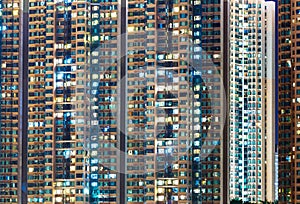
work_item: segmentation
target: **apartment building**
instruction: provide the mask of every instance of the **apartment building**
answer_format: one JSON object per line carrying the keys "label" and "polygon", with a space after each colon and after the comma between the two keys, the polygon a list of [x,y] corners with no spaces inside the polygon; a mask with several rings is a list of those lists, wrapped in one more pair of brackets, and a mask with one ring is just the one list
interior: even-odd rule
{"label": "apartment building", "polygon": [[226,203],[228,199],[227,176],[227,104],[226,104],[228,52],[227,25],[228,5],[227,1],[179,1],[175,0],[161,1],[106,1],[102,0],[84,1],[39,1],[25,0],[10,2],[1,0],[1,55],[1,146],[0,177],[1,195],[0,202],[5,203],[183,203]]}
{"label": "apartment building", "polygon": [[253,1],[231,1],[230,6],[230,78],[230,199],[239,199],[250,202],[269,201],[274,201],[275,191],[274,185],[275,177],[275,143],[276,129],[275,98],[276,94],[275,87],[275,57],[274,53],[275,47],[275,3],[264,1]]}

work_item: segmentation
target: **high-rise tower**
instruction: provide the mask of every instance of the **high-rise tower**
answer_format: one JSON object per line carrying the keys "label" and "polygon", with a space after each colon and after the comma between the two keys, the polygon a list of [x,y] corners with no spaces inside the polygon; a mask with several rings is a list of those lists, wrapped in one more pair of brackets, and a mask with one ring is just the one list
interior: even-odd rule
{"label": "high-rise tower", "polygon": [[226,99],[228,55],[228,25],[227,21],[228,9],[227,1],[183,1],[169,0],[127,1],[103,0],[83,1],[60,0],[30,1],[15,2],[1,1],[1,19],[2,41],[1,54],[1,97],[0,202],[7,203],[187,203],[228,203],[227,174],[227,108]]}
{"label": "high-rise tower", "polygon": [[293,179],[294,177],[292,160],[294,157],[293,147],[295,138],[294,124],[294,111],[292,102],[294,77],[292,77],[294,72],[292,63],[291,52],[295,42],[292,43],[292,29],[291,25],[292,21],[291,10],[293,1],[279,1],[278,4],[278,65],[278,118],[279,120],[278,129],[278,199],[279,203],[291,203],[295,200],[293,188],[294,183]]}
{"label": "high-rise tower", "polygon": [[274,190],[275,172],[275,109],[275,57],[274,53],[275,47],[275,3],[262,1],[236,1],[231,1],[230,45],[230,143],[230,199],[236,198],[245,201],[255,202],[264,201],[274,201],[275,189]]}
{"label": "high-rise tower", "polygon": [[300,52],[298,48],[299,44],[300,17],[299,14],[299,1],[278,1],[278,50],[279,54],[278,63],[278,102],[278,116],[279,120],[278,131],[278,175],[279,189],[278,196],[279,203],[296,203],[300,201],[300,189],[299,184],[300,180],[299,157],[299,138],[300,133],[299,108],[299,84],[299,72],[300,68],[299,64],[300,60],[299,56]]}
{"label": "high-rise tower", "polygon": [[[17,104],[24,102],[26,107],[27,99],[23,100],[23,97],[27,94],[27,90],[22,88],[27,78],[22,76],[27,69],[26,61],[22,53],[19,52],[19,45],[26,35],[23,34],[23,25],[26,20],[22,18],[25,15],[20,15],[22,6],[20,1],[13,2],[3,2],[1,7],[2,11],[1,20],[1,32],[2,36],[1,41],[1,121],[1,159],[0,163],[1,167],[1,202],[16,203],[27,191],[22,192],[19,187],[27,183],[27,175],[20,173],[27,170],[27,153],[27,137],[22,137],[26,131],[23,128],[27,129],[26,125],[24,121],[27,117],[27,110]],[[22,143],[26,144],[23,148]]]}
{"label": "high-rise tower", "polygon": [[83,189],[86,184],[87,171],[84,147],[86,126],[83,121],[85,116],[85,104],[83,99],[86,93],[85,88],[86,53],[89,47],[85,40],[89,38],[88,13],[89,4],[85,2],[58,1],[23,1],[17,2],[1,1],[2,30],[1,85],[1,193],[1,203],[53,203],[78,202],[87,200]]}

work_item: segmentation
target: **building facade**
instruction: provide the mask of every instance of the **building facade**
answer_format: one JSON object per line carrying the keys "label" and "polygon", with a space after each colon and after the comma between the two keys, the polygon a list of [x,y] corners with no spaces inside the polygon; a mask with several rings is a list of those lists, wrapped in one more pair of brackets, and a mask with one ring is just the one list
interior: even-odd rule
{"label": "building facade", "polygon": [[1,118],[1,202],[5,203],[71,203],[88,201],[88,196],[84,191],[87,181],[86,153],[84,149],[86,125],[82,122],[85,115],[85,104],[83,99],[86,93],[84,84],[86,80],[85,72],[86,64],[85,54],[88,49],[85,43],[85,38],[89,37],[89,33],[87,21],[87,3],[62,1],[58,2],[32,1],[21,1],[17,2],[3,1],[1,5],[2,40],[1,75]]}
{"label": "building facade", "polygon": [[278,118],[279,120],[278,129],[278,199],[279,203],[291,203],[295,199],[294,195],[293,180],[294,176],[292,159],[294,154],[293,149],[295,136],[293,121],[294,115],[293,104],[291,100],[293,96],[293,70],[291,54],[292,50],[292,33],[291,24],[292,19],[291,15],[292,3],[291,1],[278,1],[278,54],[279,52],[278,61]]}
{"label": "building facade", "polygon": [[15,4],[10,3],[1,10],[3,14],[1,19],[2,37],[1,41],[2,45],[1,54],[3,54],[2,58],[1,73],[1,88],[2,92],[1,109],[1,154],[1,202],[17,202],[18,198],[18,186],[20,186],[24,180],[24,176],[20,174],[18,170],[21,166],[23,161],[18,160],[22,154],[23,149],[18,141],[21,139],[17,136],[23,133],[19,131],[19,124],[21,124],[19,114],[20,110],[18,97],[24,95],[20,94],[19,88],[22,83],[22,80],[18,80],[22,73],[21,69],[18,68],[23,66],[22,60],[19,52],[19,48],[18,44],[20,43],[22,37],[19,32],[22,22],[21,16],[19,15],[18,8],[21,2],[15,2]]}
{"label": "building facade", "polygon": [[275,197],[275,190],[274,186],[275,176],[275,113],[275,57],[274,53],[275,47],[275,2],[253,1],[249,1],[231,1],[230,45],[230,199],[240,199],[251,202],[268,201],[274,201]]}
{"label": "building facade", "polygon": [[278,78],[279,85],[278,89],[279,95],[278,99],[279,103],[278,111],[279,121],[278,140],[279,138],[278,149],[278,157],[279,197],[279,203],[298,203],[300,199],[299,177],[300,173],[299,168],[299,137],[300,133],[299,128],[299,73],[299,51],[298,47],[299,43],[299,2],[297,1],[278,1],[278,26],[279,30],[278,47],[279,56],[278,61]]}
{"label": "building facade", "polygon": [[17,2],[1,1],[1,55],[1,94],[0,203],[175,203],[228,203],[227,172],[227,104],[226,104],[228,52],[227,25],[228,5],[227,1],[179,1],[175,0],[161,1],[114,1],[99,0],[87,1],[55,0],[39,1],[26,0]]}

